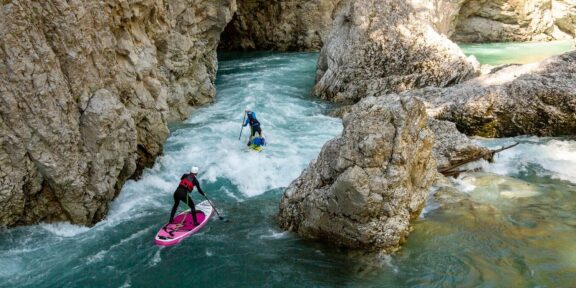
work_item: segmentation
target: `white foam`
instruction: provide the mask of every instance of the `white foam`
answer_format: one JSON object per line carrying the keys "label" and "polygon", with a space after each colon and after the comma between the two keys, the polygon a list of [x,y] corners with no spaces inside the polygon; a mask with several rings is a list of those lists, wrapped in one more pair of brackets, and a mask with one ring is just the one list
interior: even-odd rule
{"label": "white foam", "polygon": [[394,258],[390,255],[380,254],[379,257],[381,263],[388,267],[392,269],[392,270],[395,274],[399,273],[399,267],[393,263]]}
{"label": "white foam", "polygon": [[476,185],[474,185],[474,182],[475,178],[471,176],[464,176],[464,177],[453,179],[455,178],[450,178],[457,189],[463,192],[468,193],[476,189]]}
{"label": "white foam", "polygon": [[39,224],[40,227],[44,229],[57,236],[64,237],[73,237],[81,234],[86,232],[90,230],[90,228],[83,226],[71,224],[67,222],[62,222],[60,223],[49,223],[51,224],[45,223]]}
{"label": "white foam", "polygon": [[270,234],[260,236],[260,239],[280,239],[285,238],[290,234],[286,231],[278,232],[271,229],[269,229]]}
{"label": "white foam", "polygon": [[224,192],[224,194],[225,194],[239,202],[243,202],[245,200],[241,198],[240,198],[233,193],[228,189],[225,187],[220,188],[222,189],[220,190]]}
{"label": "white foam", "polygon": [[161,257],[161,252],[164,247],[160,247],[155,253],[151,260],[150,259],[149,267],[153,267],[157,265],[161,262],[162,258]]}
{"label": "white foam", "polygon": [[502,175],[512,175],[529,170],[532,164],[539,168],[536,172],[541,176],[548,176],[552,178],[563,180],[576,183],[576,140],[570,140],[552,139],[531,137],[529,138],[518,138],[523,143],[513,148],[499,153],[494,164],[488,166],[487,170],[494,173]]}
{"label": "white foam", "polygon": [[128,278],[122,286],[119,287],[121,288],[127,288],[132,287],[130,278]]}
{"label": "white foam", "polygon": [[436,201],[434,196],[439,189],[439,187],[435,187],[435,186],[430,188],[428,195],[427,202],[426,200],[426,205],[422,210],[421,215],[420,213],[420,218],[425,218],[425,217],[428,213],[437,209],[440,208],[440,204]]}
{"label": "white foam", "polygon": [[143,236],[144,234],[149,233],[147,232],[153,228],[154,227],[151,227],[144,229],[137,232],[131,235],[127,238],[123,239],[119,242],[111,246],[107,249],[102,250],[95,254],[87,257],[87,262],[90,263],[98,262],[102,260],[106,254],[118,247],[119,247],[126,243]]}

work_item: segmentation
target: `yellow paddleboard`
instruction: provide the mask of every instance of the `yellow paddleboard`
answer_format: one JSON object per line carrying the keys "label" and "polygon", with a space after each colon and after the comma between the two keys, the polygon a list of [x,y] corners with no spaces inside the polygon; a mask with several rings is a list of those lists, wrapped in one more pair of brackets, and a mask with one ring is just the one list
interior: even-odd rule
{"label": "yellow paddleboard", "polygon": [[260,152],[263,150],[263,146],[260,146],[252,144],[252,145],[249,146],[250,149],[255,151]]}

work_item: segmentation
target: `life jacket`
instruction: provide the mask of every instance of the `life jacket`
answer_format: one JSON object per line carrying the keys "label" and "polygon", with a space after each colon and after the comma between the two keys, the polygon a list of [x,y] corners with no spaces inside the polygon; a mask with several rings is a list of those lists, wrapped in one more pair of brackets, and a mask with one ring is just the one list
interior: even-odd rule
{"label": "life jacket", "polygon": [[194,182],[195,176],[191,173],[188,173],[180,182],[178,186],[186,188],[190,193],[194,188]]}
{"label": "life jacket", "polygon": [[249,122],[251,127],[258,127],[260,126],[260,122],[252,116],[254,114],[250,113],[248,115]]}

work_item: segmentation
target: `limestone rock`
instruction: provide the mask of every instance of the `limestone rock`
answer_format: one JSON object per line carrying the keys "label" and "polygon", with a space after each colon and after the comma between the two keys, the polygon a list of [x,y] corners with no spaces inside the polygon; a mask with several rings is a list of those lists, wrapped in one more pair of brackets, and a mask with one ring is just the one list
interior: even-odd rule
{"label": "limestone rock", "polygon": [[238,10],[222,35],[222,41],[218,49],[229,50],[274,50],[281,51],[320,50],[332,26],[332,22],[343,1],[345,0],[292,0],[288,1],[278,0],[258,0],[254,1],[238,1]]}
{"label": "limestone rock", "polygon": [[576,13],[576,0],[524,0],[518,1],[496,0],[471,0],[465,2],[459,13],[455,33],[451,36],[453,40],[460,42],[500,42],[523,41],[548,41],[558,39],[567,39],[576,35],[574,30]]}
{"label": "limestone rock", "polygon": [[562,55],[549,58],[539,63],[520,65],[510,65],[494,72],[452,87],[443,89],[430,88],[404,93],[405,97],[418,97],[425,100],[429,115],[439,119],[454,122],[459,130],[469,135],[478,135],[488,137],[509,137],[521,135],[551,136],[576,135],[576,66],[576,50]]}
{"label": "limestone rock", "polygon": [[418,1],[377,0],[362,0],[350,2],[336,19],[330,35],[320,54],[317,69],[317,81],[312,94],[336,102],[353,103],[365,96],[381,95],[429,86],[446,86],[461,82],[475,75],[478,68],[477,62],[466,58],[459,47],[435,30],[430,19],[432,11],[422,12]]}
{"label": "limestone rock", "polygon": [[8,1],[1,2],[0,15],[0,152],[0,225],[14,225],[36,223],[40,221],[68,220],[74,223],[93,224],[106,214],[109,202],[116,196],[125,181],[144,167],[151,164],[159,153],[168,134],[167,122],[185,118],[194,106],[210,102],[215,93],[216,49],[220,34],[234,12],[236,3],[232,0],[151,0],[131,1],[121,0],[99,1]]}
{"label": "limestone rock", "polygon": [[558,29],[567,34],[576,37],[576,0],[553,0],[552,3],[552,16],[554,20],[554,24],[558,27]]}
{"label": "limestone rock", "polygon": [[435,134],[435,139],[433,149],[434,156],[437,164],[438,170],[449,167],[455,164],[478,158],[488,154],[490,150],[480,145],[474,143],[467,137],[457,130],[455,124],[447,121],[442,121],[430,118],[428,122],[429,128]]}
{"label": "limestone rock", "polygon": [[401,99],[397,96],[376,98],[371,96],[359,103],[357,109],[344,117],[344,130],[341,137],[332,140],[325,144],[318,158],[287,188],[280,202],[279,223],[285,229],[292,230],[305,237],[325,240],[348,247],[389,251],[395,250],[405,240],[410,230],[410,220],[418,216],[422,208],[429,189],[436,176],[436,165],[432,154],[433,136],[427,125],[427,117],[423,104],[415,99]]}

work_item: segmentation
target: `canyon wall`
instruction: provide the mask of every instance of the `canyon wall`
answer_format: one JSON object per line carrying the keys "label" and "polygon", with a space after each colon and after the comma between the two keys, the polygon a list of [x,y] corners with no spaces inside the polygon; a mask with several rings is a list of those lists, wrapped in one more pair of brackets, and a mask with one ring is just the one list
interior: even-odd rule
{"label": "canyon wall", "polygon": [[34,223],[41,221],[67,220],[81,224],[93,224],[106,215],[109,203],[117,194],[126,180],[153,163],[155,157],[162,152],[162,146],[168,134],[167,122],[187,117],[194,106],[209,103],[215,94],[214,80],[217,68],[216,50],[220,35],[236,9],[234,0],[150,0],[134,1],[118,0],[96,1],[8,1],[2,1],[0,12],[0,188],[0,224],[9,226]]}
{"label": "canyon wall", "polygon": [[452,29],[451,38],[458,42],[492,42],[533,41],[546,41],[564,39],[568,39],[576,35],[576,0],[571,0],[470,0],[464,2],[454,23],[456,26]]}
{"label": "canyon wall", "polygon": [[254,0],[250,1],[238,1],[238,10],[222,35],[222,41],[218,49],[229,50],[270,50],[283,51],[320,50],[332,26],[333,19],[339,10],[341,5],[345,0],[312,0],[308,1],[296,0]]}

